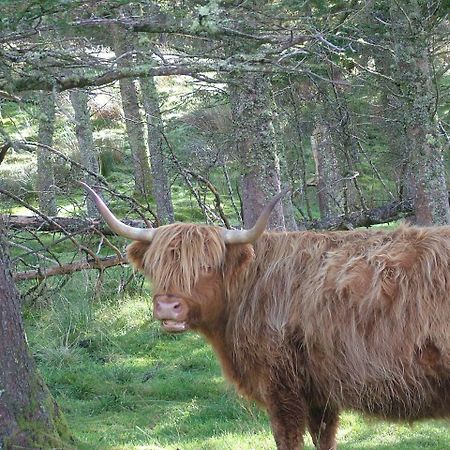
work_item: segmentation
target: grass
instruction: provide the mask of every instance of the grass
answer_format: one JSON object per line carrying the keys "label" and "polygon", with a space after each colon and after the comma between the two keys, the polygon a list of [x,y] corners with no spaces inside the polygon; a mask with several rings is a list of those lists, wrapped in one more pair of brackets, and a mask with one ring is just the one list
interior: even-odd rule
{"label": "grass", "polygon": [[[191,333],[174,336],[161,331],[158,324],[151,320],[148,289],[126,296],[98,301],[88,300],[90,293],[71,290],[81,282],[74,276],[65,287],[72,297],[54,296],[46,307],[29,309],[26,317],[28,339],[43,376],[64,412],[81,450],[169,450],[229,449],[242,450],[275,448],[265,413],[238,397],[223,379],[215,357],[211,350],[199,336]],[[424,422],[412,426],[372,421],[353,413],[343,413],[338,437],[342,449],[389,449],[398,450],[427,449],[442,450],[450,447],[450,433],[447,425],[440,422]],[[306,449],[313,448],[308,436]]]}

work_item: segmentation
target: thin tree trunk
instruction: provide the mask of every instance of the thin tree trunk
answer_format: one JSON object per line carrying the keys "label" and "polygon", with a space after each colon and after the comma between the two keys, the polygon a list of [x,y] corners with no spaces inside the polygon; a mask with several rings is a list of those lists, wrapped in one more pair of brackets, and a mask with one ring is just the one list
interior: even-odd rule
{"label": "thin tree trunk", "polygon": [[[37,186],[39,207],[41,211],[50,216],[57,216],[57,208],[54,171],[53,162],[53,155],[45,149],[37,147]],[[39,96],[40,111],[39,122],[38,143],[51,147],[53,143],[53,139],[55,115],[55,99],[53,93],[41,92]]]}
{"label": "thin tree trunk", "polygon": [[438,131],[432,69],[427,27],[432,18],[428,15],[427,3],[423,0],[407,0],[402,3],[398,2],[390,2],[390,9],[395,59],[396,57],[397,78],[400,84],[403,119],[411,150],[411,172],[414,176],[415,198],[415,214],[417,223],[422,225],[450,223],[450,213],[442,151],[443,147],[442,139]]}
{"label": "thin tree trunk", "polygon": [[[283,138],[283,132],[281,129],[277,106],[274,99],[273,103],[274,109],[273,120],[273,124],[275,132],[275,138],[276,145],[283,157],[280,162],[280,169],[281,177],[291,183],[291,187],[293,187],[292,179],[290,176],[290,171],[287,166],[288,152],[285,146],[285,141]],[[295,211],[291,195],[285,195],[282,200],[282,209],[286,231],[298,231],[298,225],[295,218]]]}
{"label": "thin tree trunk", "polygon": [[316,169],[316,184],[320,215],[322,219],[343,213],[343,188],[342,177],[340,173],[335,147],[332,141],[331,133],[327,124],[318,120],[311,136],[311,147],[314,158]]}
{"label": "thin tree trunk", "polygon": [[[275,134],[272,119],[273,104],[270,81],[265,74],[233,74],[229,84],[230,100],[234,125],[237,150],[242,170],[242,193],[244,226],[249,227],[253,225],[263,208],[272,197],[280,191],[280,171],[279,160],[277,155]],[[282,205],[278,204],[271,217],[269,228],[278,229],[284,229],[285,227]]]}
{"label": "thin tree trunk", "polygon": [[61,412],[38,373],[35,364],[30,355],[26,343],[20,310],[20,299],[11,276],[9,265],[9,259],[5,245],[3,222],[0,222],[0,368],[0,449],[40,449],[69,448],[71,439],[64,419]]}
{"label": "thin tree trunk", "polygon": [[[135,192],[145,197],[152,194],[152,182],[149,158],[146,147],[143,122],[141,116],[136,86],[134,80],[130,78],[121,78],[119,83],[129,145],[131,150],[135,179]],[[122,29],[118,28],[114,28],[114,48],[117,58],[117,66],[120,68],[125,68],[132,64],[132,55],[133,48],[131,42],[131,36],[124,33]]]}
{"label": "thin tree trunk", "polygon": [[146,116],[149,155],[150,155],[152,179],[152,190],[154,199],[156,203],[158,220],[162,224],[170,223],[174,222],[174,214],[169,181],[166,168],[164,162],[164,140],[163,138],[164,130],[159,103],[159,98],[154,78],[150,77],[139,79],[142,95],[142,100]]}
{"label": "thin tree trunk", "polygon": [[[294,120],[294,129],[297,136],[297,141],[299,165],[299,172],[297,176],[301,181],[301,186],[300,195],[306,207],[306,215],[302,214],[304,219],[312,220],[313,219],[310,203],[308,196],[307,173],[305,150],[303,143],[303,139],[304,131],[301,125],[301,116],[299,108],[299,97],[298,88],[290,81],[290,87],[289,91],[293,110]],[[296,226],[301,230],[301,224]]]}
{"label": "thin tree trunk", "polygon": [[[384,125],[389,144],[389,161],[391,164],[392,175],[396,184],[398,196],[400,200],[411,201],[415,198],[415,193],[414,180],[412,172],[411,155],[412,151],[410,143],[407,137],[402,108],[401,93],[398,86],[391,82],[388,86],[384,86],[380,92],[380,99],[381,109],[385,118],[385,123]],[[393,56],[390,52],[375,52],[374,58],[377,71],[386,76],[392,76],[392,67],[395,67],[395,62]]]}
{"label": "thin tree trunk", "polygon": [[[88,96],[86,91],[77,89],[70,92],[70,97],[74,113],[76,135],[82,164],[93,173],[99,174],[99,168],[96,151],[95,150],[88,103]],[[94,217],[98,216],[98,211],[91,199],[87,197],[87,212],[89,217]],[[96,182],[96,178],[85,171],[84,181],[91,186]]]}

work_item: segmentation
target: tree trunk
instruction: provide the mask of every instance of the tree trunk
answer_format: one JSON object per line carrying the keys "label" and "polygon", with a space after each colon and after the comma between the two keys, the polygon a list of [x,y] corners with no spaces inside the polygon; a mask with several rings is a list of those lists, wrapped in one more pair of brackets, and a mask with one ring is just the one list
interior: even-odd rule
{"label": "tree trunk", "polygon": [[[389,157],[393,172],[393,176],[397,186],[398,195],[400,200],[413,201],[416,190],[411,158],[413,153],[411,143],[408,137],[404,121],[403,110],[403,105],[400,92],[392,93],[397,86],[389,86],[389,88],[381,92],[381,104],[385,115],[390,118],[386,128],[386,133],[390,144]],[[380,64],[376,64],[380,72],[387,75],[391,75],[391,68],[394,63],[390,64],[386,62],[386,58],[380,58]]]}
{"label": "tree trunk", "polygon": [[[320,108],[320,116],[316,128],[318,139],[321,135],[325,139],[323,149],[328,154],[323,156],[326,170],[327,162],[332,164],[329,168],[335,171],[328,180],[335,184],[325,187],[329,201],[335,199],[331,214],[342,213],[347,214],[365,207],[365,202],[356,177],[358,161],[358,154],[357,150],[358,144],[356,131],[352,122],[352,115],[345,96],[345,87],[335,83],[320,83],[317,85],[318,91],[318,104]],[[332,65],[327,68],[329,79],[338,83],[344,80],[340,70]]]}
{"label": "tree trunk", "polygon": [[[229,87],[230,99],[238,156],[241,164],[242,176],[242,192],[244,225],[247,229],[253,225],[264,207],[273,196],[280,191],[280,171],[279,162],[276,150],[276,141],[272,119],[273,103],[271,85],[268,75],[253,73],[244,74],[233,74],[230,80]],[[285,224],[283,214],[282,205],[278,204],[271,216],[269,228],[276,229],[285,229]]]}
{"label": "tree trunk", "polygon": [[396,60],[397,79],[400,84],[403,120],[411,150],[411,172],[414,176],[415,206],[415,214],[417,223],[421,225],[440,224],[450,224],[450,211],[448,199],[442,151],[443,147],[436,120],[436,101],[434,93],[432,67],[428,37],[430,33],[427,27],[433,22],[428,13],[427,2],[420,0],[407,0],[401,4],[397,2],[390,2],[390,9],[395,58]]}
{"label": "tree trunk", "polygon": [[38,373],[34,362],[29,353],[26,343],[20,309],[20,300],[9,270],[9,259],[5,246],[3,222],[0,222],[0,368],[0,449],[40,449],[69,448],[71,439],[64,419],[61,412]]}
{"label": "tree trunk", "polygon": [[163,136],[164,130],[159,104],[159,99],[154,77],[140,78],[140,84],[142,95],[143,104],[146,116],[149,156],[150,154],[153,194],[156,203],[158,219],[161,225],[174,222],[174,214],[169,181],[164,161],[164,140]]}
{"label": "tree trunk", "polygon": [[318,120],[311,136],[311,147],[314,158],[316,170],[316,185],[320,214],[321,218],[338,215],[343,213],[343,186],[342,177],[340,173],[336,152],[328,125]]}
{"label": "tree trunk", "polygon": [[[55,181],[53,163],[53,157],[51,153],[45,149],[37,147],[37,185],[39,208],[42,212],[49,216],[57,216],[57,208],[55,188]],[[53,93],[41,92],[39,96],[40,111],[39,122],[38,143],[51,147],[53,143],[54,124],[55,116],[55,98]]]}
{"label": "tree trunk", "polygon": [[[144,128],[141,116],[136,86],[134,80],[130,78],[121,78],[119,83],[128,139],[131,152],[135,177],[135,189],[136,193],[145,197],[152,194],[152,182],[150,164],[145,141]],[[126,34],[120,28],[114,28],[114,48],[117,58],[117,66],[120,68],[125,68],[134,62],[131,55],[133,48],[130,43],[132,39],[130,35]]]}
{"label": "tree trunk", "polygon": [[[96,151],[95,152],[88,102],[88,96],[86,91],[77,89],[70,92],[70,97],[74,113],[76,135],[82,164],[92,172],[98,174],[99,168]],[[87,212],[89,217],[98,217],[98,211],[91,199],[87,197]],[[84,181],[88,184],[92,186],[96,181],[95,177],[85,172]]]}

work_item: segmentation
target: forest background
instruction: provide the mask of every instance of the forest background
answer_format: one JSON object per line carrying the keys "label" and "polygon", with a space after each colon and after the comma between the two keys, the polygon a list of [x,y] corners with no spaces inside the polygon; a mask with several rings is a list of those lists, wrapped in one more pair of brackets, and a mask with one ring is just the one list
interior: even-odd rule
{"label": "forest background", "polygon": [[[152,288],[126,266],[125,241],[110,234],[76,182],[81,179],[95,188],[128,224],[158,226],[175,221],[203,222],[228,227],[250,227],[267,201],[285,185],[294,188],[270,220],[272,230],[350,229],[407,220],[422,225],[450,223],[448,195],[448,152],[450,140],[449,4],[446,0],[364,1],[110,1],[4,1],[0,2],[0,188],[2,287],[0,345],[0,409],[0,446],[62,448],[270,448],[274,445],[264,415],[240,399],[225,386],[211,351],[195,336],[172,337],[162,334],[152,322],[148,302]],[[341,433],[342,448],[447,448],[450,444],[447,426],[430,421],[411,430],[401,426],[366,423],[357,415],[346,414]],[[30,353],[24,338],[23,325],[27,332]],[[49,394],[42,377],[57,401]]]}

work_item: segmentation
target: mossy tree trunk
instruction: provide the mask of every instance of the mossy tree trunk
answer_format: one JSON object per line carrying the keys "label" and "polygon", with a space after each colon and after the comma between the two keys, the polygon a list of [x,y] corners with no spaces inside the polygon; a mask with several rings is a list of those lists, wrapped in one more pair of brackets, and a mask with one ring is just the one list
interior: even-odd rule
{"label": "mossy tree trunk", "polygon": [[395,59],[396,78],[400,87],[402,120],[404,124],[410,148],[411,169],[414,179],[414,199],[416,222],[421,225],[450,223],[450,214],[443,158],[443,142],[438,129],[436,117],[436,103],[430,44],[431,28],[435,22],[433,11],[429,9],[429,2],[422,0],[407,0],[403,2],[390,2],[391,28]]}
{"label": "mossy tree trunk", "polygon": [[315,127],[312,134],[311,140],[313,155],[316,166],[316,170],[319,205],[324,204],[321,208],[321,216],[325,217],[330,215],[347,214],[365,207],[365,202],[357,179],[359,158],[357,133],[353,121],[352,112],[347,101],[347,96],[348,87],[340,84],[344,81],[342,72],[335,66],[328,64],[323,67],[327,72],[331,82],[323,82],[317,83],[316,103],[317,110]]}
{"label": "mossy tree trunk", "polygon": [[[243,74],[234,73],[229,80],[229,90],[233,124],[235,134],[237,155],[241,165],[242,183],[243,217],[245,228],[252,227],[264,207],[273,196],[280,191],[280,167],[276,145],[275,133],[272,121],[273,106],[272,89],[269,77],[265,74],[249,73]],[[282,206],[279,202],[271,216],[269,228],[276,229],[284,229],[285,225]]]}
{"label": "mossy tree trunk", "polygon": [[[136,193],[144,197],[151,195],[152,191],[152,182],[149,158],[145,141],[144,126],[140,110],[136,85],[132,78],[123,78],[119,80],[119,84],[128,140],[132,156],[135,179],[135,189]],[[133,44],[132,36],[121,28],[115,27],[113,31],[114,50],[117,57],[117,66],[120,68],[126,68],[133,63]]]}
{"label": "mossy tree trunk", "polygon": [[[99,168],[93,137],[90,115],[90,111],[88,105],[88,95],[85,90],[78,89],[70,91],[70,97],[73,109],[74,109],[75,129],[81,160],[83,166],[92,172],[98,174]],[[89,217],[98,217],[98,211],[91,199],[87,197],[87,212]],[[85,171],[84,181],[91,186],[96,182],[96,178]]]}
{"label": "mossy tree trunk", "polygon": [[[412,173],[411,152],[412,149],[406,132],[406,128],[403,120],[401,94],[398,86],[390,82],[388,86],[384,86],[380,93],[380,102],[383,113],[386,118],[385,132],[389,142],[389,162],[396,183],[399,199],[403,201],[412,202],[415,196],[414,178]],[[375,58],[375,62],[378,72],[387,76],[392,76],[392,69],[395,65],[392,55],[387,53],[377,54]]]}
{"label": "mossy tree trunk", "polygon": [[154,77],[149,77],[139,79],[142,96],[142,102],[144,107],[146,118],[148,148],[151,162],[152,184],[152,190],[157,209],[157,214],[160,224],[165,224],[174,222],[174,214],[169,181],[166,168],[164,162],[164,127],[161,115],[158,92],[155,82]]}
{"label": "mossy tree trunk", "polygon": [[331,216],[342,214],[344,212],[343,203],[343,178],[340,172],[336,150],[332,140],[332,136],[328,124],[320,119],[317,119],[311,138],[311,147],[315,163],[316,173],[316,189],[320,213],[322,219]]}
{"label": "mossy tree trunk", "polygon": [[11,276],[9,265],[9,260],[4,237],[3,224],[0,220],[0,363],[0,449],[10,450],[17,449],[38,449],[71,448],[71,439],[64,419],[61,412],[38,373],[34,362],[29,353],[26,342],[20,310],[20,299]]}
{"label": "mossy tree trunk", "polygon": [[[42,212],[50,216],[57,216],[57,211],[56,193],[53,158],[53,154],[43,147],[37,147],[37,185],[39,208]],[[54,93],[42,92],[39,95],[39,120],[38,143],[51,147],[53,143],[54,126],[55,116],[55,98]]]}

